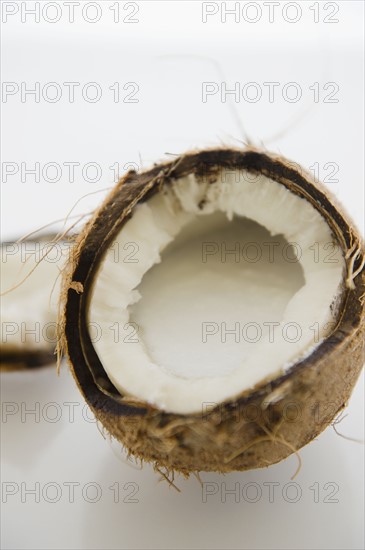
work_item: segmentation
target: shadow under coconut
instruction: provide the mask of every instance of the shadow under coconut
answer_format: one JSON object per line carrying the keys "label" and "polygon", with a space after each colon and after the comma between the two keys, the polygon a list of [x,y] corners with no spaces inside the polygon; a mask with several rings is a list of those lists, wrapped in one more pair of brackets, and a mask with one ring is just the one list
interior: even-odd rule
{"label": "shadow under coconut", "polygon": [[11,463],[25,471],[31,470],[32,466],[41,457],[43,452],[60,433],[67,414],[64,403],[71,401],[75,393],[75,386],[70,376],[57,377],[56,364],[47,367],[25,371],[1,373],[1,399],[2,403],[1,438],[6,444],[2,445],[2,461]]}
{"label": "shadow under coconut", "polygon": [[350,468],[346,468],[346,449],[341,441],[330,428],[320,439],[301,450],[303,465],[298,476],[294,480],[290,480],[297,466],[297,458],[293,456],[278,464],[265,469],[231,473],[226,475],[201,472],[202,485],[192,476],[188,480],[176,475],[175,484],[180,489],[179,493],[165,481],[159,482],[159,477],[147,463],[141,470],[125,463],[123,458],[117,459],[117,444],[113,448],[95,477],[105,493],[100,501],[92,505],[85,503],[83,507],[82,530],[82,541],[85,548],[177,549],[188,548],[288,548],[292,549],[315,548],[358,548],[360,538],[361,512],[349,518],[347,512],[356,491]]}

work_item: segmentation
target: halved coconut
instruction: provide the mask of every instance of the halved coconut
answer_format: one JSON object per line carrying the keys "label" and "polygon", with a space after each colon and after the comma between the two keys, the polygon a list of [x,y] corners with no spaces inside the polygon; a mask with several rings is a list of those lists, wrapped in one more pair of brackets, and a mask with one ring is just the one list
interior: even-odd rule
{"label": "halved coconut", "polygon": [[63,344],[79,388],[100,422],[137,457],[183,473],[202,470],[228,471],[262,467],[277,462],[309,442],[325,428],[347,401],[364,362],[364,248],[360,237],[326,191],[311,182],[307,174],[291,167],[286,160],[253,150],[216,149],[190,153],[140,174],[131,171],[119,182],[77,240],[64,281]]}
{"label": "halved coconut", "polygon": [[22,242],[3,242],[0,249],[1,259],[1,292],[4,293],[1,297],[0,357],[0,371],[37,367],[50,364],[55,364],[55,350],[57,343],[57,321],[60,286],[60,274],[70,247],[68,241],[54,242],[54,235],[43,235],[38,239],[26,240]]}

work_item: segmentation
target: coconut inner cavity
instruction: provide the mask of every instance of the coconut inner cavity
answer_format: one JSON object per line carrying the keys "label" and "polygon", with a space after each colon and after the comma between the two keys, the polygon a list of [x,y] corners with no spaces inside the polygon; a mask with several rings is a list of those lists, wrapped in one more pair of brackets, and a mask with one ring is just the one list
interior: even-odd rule
{"label": "coconut inner cavity", "polygon": [[93,344],[107,375],[120,392],[139,398],[163,410],[182,414],[200,412],[210,404],[234,398],[265,380],[277,377],[314,350],[334,326],[345,267],[343,255],[326,222],[307,200],[300,198],[282,185],[263,176],[254,176],[243,171],[229,172],[220,171],[216,182],[198,181],[193,174],[180,179],[146,202],[138,205],[106,253],[95,277],[90,300],[88,321],[99,328]]}

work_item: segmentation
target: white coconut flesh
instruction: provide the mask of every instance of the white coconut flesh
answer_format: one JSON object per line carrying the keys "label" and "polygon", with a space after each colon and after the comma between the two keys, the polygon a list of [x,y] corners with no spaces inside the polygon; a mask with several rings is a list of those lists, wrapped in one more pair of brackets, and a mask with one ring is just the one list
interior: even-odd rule
{"label": "white coconut flesh", "polygon": [[66,242],[56,244],[45,241],[41,242],[5,243],[1,246],[1,290],[4,294],[1,298],[1,345],[5,351],[9,347],[14,348],[18,351],[25,349],[32,352],[46,348],[56,348],[56,331],[57,315],[60,287],[60,272],[67,257],[68,246]]}
{"label": "white coconut flesh", "polygon": [[107,375],[121,394],[141,399],[164,411],[185,414],[202,412],[213,405],[232,399],[266,381],[285,373],[293,364],[309,355],[333,329],[345,276],[345,260],[325,219],[309,202],[268,178],[239,171],[220,175],[216,183],[199,182],[193,174],[182,178],[134,209],[133,214],[117,235],[113,244],[106,252],[95,276],[89,304],[88,319],[93,345]]}

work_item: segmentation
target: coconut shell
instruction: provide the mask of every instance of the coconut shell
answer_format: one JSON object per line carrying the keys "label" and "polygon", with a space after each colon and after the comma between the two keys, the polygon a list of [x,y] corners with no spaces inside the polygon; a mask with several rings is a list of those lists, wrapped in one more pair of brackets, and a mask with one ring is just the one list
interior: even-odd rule
{"label": "coconut shell", "polygon": [[0,351],[0,372],[15,371],[27,369],[33,369],[49,365],[55,364],[55,355],[54,351],[40,350],[35,351],[14,347],[7,346],[6,349],[3,345]]}
{"label": "coconut shell", "polygon": [[[364,363],[365,333],[364,301],[365,294],[364,245],[353,224],[326,190],[314,182],[305,171],[283,159],[265,152],[219,148],[189,153],[139,174],[133,171],[127,173],[118,183],[78,237],[63,278],[61,332],[61,344],[79,388],[96,417],[110,434],[118,440],[136,457],[153,463],[156,467],[188,474],[195,471],[212,471],[225,472],[263,467],[278,462],[305,445],[323,431],[346,405]],[[333,331],[309,356],[293,365],[284,375],[261,383],[233,400],[222,403],[198,414],[181,415],[164,412],[137,399],[120,395],[108,378],[92,345],[86,325],[86,315],[92,282],[102,256],[130,216],[136,204],[145,201],[175,180],[191,173],[214,182],[221,168],[246,170],[254,174],[262,174],[283,185],[292,192],[310,201],[326,220],[344,253],[347,266],[347,274],[336,325]]]}
{"label": "coconut shell", "polygon": [[[30,347],[26,345],[17,345],[1,342],[0,347],[0,372],[4,372],[31,369],[35,369],[46,366],[55,365],[56,361],[55,352],[55,345],[45,342],[39,343],[39,345]],[[38,239],[30,238],[22,240],[23,243],[37,243],[51,242],[58,237],[56,233],[43,233]],[[16,239],[9,241],[9,244],[16,244],[20,242]],[[19,311],[23,307],[19,302]],[[49,300],[45,295],[45,303]],[[64,244],[64,240],[59,243]],[[31,274],[36,277],[36,270],[35,275]]]}

